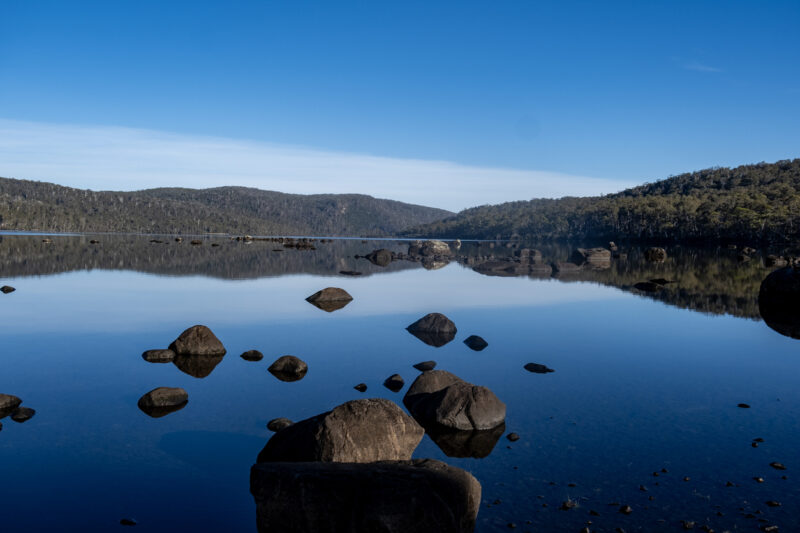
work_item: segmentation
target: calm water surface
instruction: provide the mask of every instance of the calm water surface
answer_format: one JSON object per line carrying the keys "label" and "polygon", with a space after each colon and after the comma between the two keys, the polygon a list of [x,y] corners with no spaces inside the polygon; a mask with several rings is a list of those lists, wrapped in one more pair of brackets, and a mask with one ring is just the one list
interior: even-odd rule
{"label": "calm water surface", "polygon": [[[431,271],[406,260],[381,267],[354,257],[382,247],[402,251],[402,242],[344,241],[316,244],[318,250],[274,252],[276,243],[242,244],[218,237],[194,248],[187,243],[150,244],[148,237],[114,237],[62,236],[45,245],[39,236],[3,236],[0,242],[0,283],[18,289],[0,297],[0,392],[20,396],[37,414],[23,425],[5,418],[0,436],[0,532],[117,530],[121,517],[137,519],[136,531],[255,531],[255,505],[249,491],[249,468],[272,433],[264,427],[271,418],[305,419],[351,399],[379,396],[399,402],[418,372],[411,365],[430,359],[466,380],[491,388],[507,405],[506,431],[522,436],[514,444],[502,436],[486,458],[450,457],[427,435],[413,456],[436,458],[470,471],[482,484],[483,498],[476,531],[506,531],[510,522],[520,531],[579,531],[591,520],[591,531],[676,531],[684,520],[722,530],[758,531],[764,525],[778,525],[781,531],[800,531],[800,454],[796,445],[800,438],[800,342],[772,330],[758,317],[758,284],[769,272],[759,258],[740,264],[732,250],[671,249],[665,264],[647,264],[635,248],[608,269],[580,273],[565,278],[484,276],[470,267],[486,254],[509,255],[514,250],[464,243],[461,260]],[[149,364],[140,357],[143,350],[166,347],[185,327],[208,324],[229,352],[205,379],[193,377],[171,364]],[[428,312],[444,312],[459,327],[455,340],[438,349],[424,344],[404,328]],[[136,407],[140,395],[158,386],[183,387],[190,396],[186,408],[161,418],[150,418]],[[297,355],[309,364],[308,376],[296,383],[282,383],[266,371],[271,361],[284,354]],[[303,300],[327,285],[345,288],[355,299],[344,308],[328,314]],[[678,281],[656,295],[641,293],[631,286],[656,276]],[[407,387],[395,394],[381,385],[394,372],[403,375]],[[473,333],[489,341],[488,349],[475,353],[461,342]],[[547,259],[566,260],[571,247],[541,247]],[[522,369],[529,361],[548,365],[556,372],[540,376]],[[265,353],[263,362],[245,362],[238,355],[253,348]],[[569,512],[558,509],[567,498],[579,503]],[[341,276],[339,270],[361,270],[363,277]],[[361,381],[370,387],[363,395],[352,388]],[[774,460],[787,465],[784,472],[769,467]],[[629,516],[617,512],[622,504],[633,507]]]}

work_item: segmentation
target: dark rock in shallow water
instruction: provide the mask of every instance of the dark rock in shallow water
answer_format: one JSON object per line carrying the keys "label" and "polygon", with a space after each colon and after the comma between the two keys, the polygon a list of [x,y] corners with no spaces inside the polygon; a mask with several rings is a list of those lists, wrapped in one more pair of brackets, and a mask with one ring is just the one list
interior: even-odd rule
{"label": "dark rock in shallow water", "polygon": [[367,386],[365,383],[361,383],[354,386],[354,389],[358,391],[363,393],[364,392],[367,390]]}
{"label": "dark rock in shallow water", "polygon": [[0,418],[7,416],[21,405],[22,401],[19,397],[13,395],[5,394],[0,393]]}
{"label": "dark rock in shallow water", "polygon": [[446,371],[434,370],[422,373],[414,382],[406,393],[403,402],[415,418],[427,424],[437,424],[444,427],[461,430],[481,430],[492,429],[505,421],[506,406],[488,388],[473,385]]}
{"label": "dark rock in shallow water", "polygon": [[243,353],[239,356],[244,360],[254,362],[259,361],[263,359],[263,355],[260,351],[256,350],[249,350]]}
{"label": "dark rock in shallow water", "polygon": [[14,422],[21,423],[25,422],[30,419],[34,416],[36,412],[34,409],[27,407],[19,407],[11,413],[10,417]]}
{"label": "dark rock in shallow water", "polygon": [[402,377],[398,374],[394,374],[388,378],[384,381],[384,386],[393,392],[398,392],[402,389],[404,385],[404,381]]}
{"label": "dark rock in shallow water", "polygon": [[408,460],[423,437],[424,430],[396,404],[386,399],[362,399],[346,402],[330,411],[296,423],[273,435],[259,455],[258,462],[293,462],[316,461],[362,463],[389,460]]}
{"label": "dark rock in shallow water", "polygon": [[427,423],[423,426],[426,433],[447,457],[464,458],[468,457],[475,458],[483,458],[489,456],[505,431],[505,423],[502,423],[494,428],[486,430],[458,430],[444,427],[434,423]]}
{"label": "dark rock in shallow water", "polygon": [[325,311],[331,312],[344,307],[353,300],[352,296],[343,289],[335,287],[328,287],[317,292],[307,298],[306,301]]}
{"label": "dark rock in shallow water", "polygon": [[183,408],[188,404],[188,394],[185,390],[181,388],[159,387],[147,393],[140,398],[137,405],[147,415],[154,418],[159,418]]}
{"label": "dark rock in shallow water", "polygon": [[216,367],[223,359],[224,355],[176,355],[172,363],[181,371],[193,377],[200,379],[204,378],[210,375]]}
{"label": "dark rock in shallow water", "polygon": [[662,262],[666,260],[667,256],[666,250],[664,248],[656,247],[652,247],[645,250],[644,255],[646,260],[652,262]]}
{"label": "dark rock in shallow water", "polygon": [[267,370],[281,381],[288,382],[298,381],[306,375],[308,368],[307,364],[297,357],[290,355],[284,355],[277,359]]}
{"label": "dark rock in shallow water", "polygon": [[209,328],[203,325],[194,325],[186,330],[168,347],[178,355],[216,355],[225,356],[226,350],[222,344]]}
{"label": "dark rock in shallow water", "polygon": [[394,253],[389,250],[385,249],[379,249],[371,252],[364,257],[372,263],[378,266],[384,267],[389,265],[394,259]]}
{"label": "dark rock in shallow water", "polygon": [[267,428],[271,431],[276,432],[285,428],[292,425],[293,422],[287,418],[282,417],[271,420],[267,423]]}
{"label": "dark rock in shallow water", "polygon": [[257,526],[259,533],[275,532],[288,533],[467,533],[473,531],[481,499],[481,486],[475,478],[465,471],[431,459],[420,459],[411,461],[390,461],[367,464],[351,464],[308,462],[304,463],[268,463],[254,465],[251,470],[250,489],[256,503]]}
{"label": "dark rock in shallow water", "polygon": [[5,293],[3,294],[8,294],[15,291],[16,290],[14,287],[8,286],[7,285],[5,286],[0,287],[0,292]]}
{"label": "dark rock in shallow water", "polygon": [[759,311],[767,326],[781,334],[796,339],[800,339],[800,268],[789,266],[773,271],[761,283],[758,297]]}
{"label": "dark rock in shallow water", "polygon": [[645,292],[651,292],[649,293],[657,292],[665,288],[661,285],[653,282],[648,281],[646,282],[639,282],[634,284],[634,288],[640,291]]}
{"label": "dark rock in shallow water", "polygon": [[479,336],[472,335],[467,338],[464,342],[469,348],[475,351],[481,351],[487,347],[488,343],[484,339]]}
{"label": "dark rock in shallow water", "polygon": [[442,346],[453,340],[457,332],[457,328],[451,320],[441,313],[431,313],[405,328],[412,334],[427,344],[436,347]]}
{"label": "dark rock in shallow water", "polygon": [[549,368],[545,365],[534,363],[528,363],[523,367],[528,371],[534,373],[544,374],[554,372],[554,370]]}
{"label": "dark rock in shallow water", "polygon": [[436,366],[437,363],[434,361],[424,361],[426,362],[421,362],[414,365],[412,366],[416,369],[420,371],[424,371],[433,370]]}
{"label": "dark rock in shallow water", "polygon": [[172,362],[176,356],[175,352],[171,350],[167,349],[156,349],[143,352],[142,357],[145,361],[153,363],[167,363]]}

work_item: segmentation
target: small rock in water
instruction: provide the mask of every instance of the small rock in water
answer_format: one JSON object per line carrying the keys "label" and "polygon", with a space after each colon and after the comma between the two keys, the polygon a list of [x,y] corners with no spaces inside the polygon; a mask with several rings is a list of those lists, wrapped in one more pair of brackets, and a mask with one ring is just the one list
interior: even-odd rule
{"label": "small rock in water", "polygon": [[361,383],[354,386],[354,389],[358,391],[363,393],[364,392],[367,390],[367,386],[365,383]]}
{"label": "small rock in water", "polygon": [[15,291],[16,290],[14,287],[8,286],[7,285],[5,286],[0,287],[0,292],[7,294]]}
{"label": "small rock in water", "polygon": [[554,372],[554,370],[549,368],[545,365],[534,363],[528,363],[523,367],[528,371],[534,373],[544,374]]}
{"label": "small rock in water", "polygon": [[420,371],[425,371],[432,370],[436,367],[437,363],[434,361],[424,361],[426,362],[421,362],[414,365],[412,366],[416,369]]}
{"label": "small rock in water", "polygon": [[31,408],[25,407],[18,407],[11,415],[11,419],[16,422],[22,423],[32,418],[35,414],[35,410]]}
{"label": "small rock in water", "polygon": [[260,351],[256,350],[247,350],[239,356],[244,360],[253,362],[263,360],[263,355]]}
{"label": "small rock in water", "polygon": [[786,470],[786,466],[781,463],[777,462],[774,462],[770,463],[770,466],[778,470]]}
{"label": "small rock in water", "polygon": [[464,342],[469,348],[475,351],[481,351],[487,347],[488,343],[484,339],[476,335],[472,335],[467,338]]}
{"label": "small rock in water", "polygon": [[271,420],[267,423],[267,428],[271,431],[276,432],[280,430],[293,424],[293,422],[287,418],[282,417]]}
{"label": "small rock in water", "polygon": [[135,519],[129,518],[124,518],[120,520],[120,525],[125,526],[135,526],[137,525],[137,521]]}
{"label": "small rock in water", "polygon": [[750,405],[745,403],[739,403],[737,406],[737,407],[742,408],[750,408]]}
{"label": "small rock in water", "polygon": [[148,350],[142,353],[142,358],[146,361],[152,363],[168,363],[173,361],[176,356],[175,352],[169,349],[156,349],[154,350]]}
{"label": "small rock in water", "polygon": [[404,385],[404,381],[402,377],[398,374],[394,374],[388,378],[384,381],[384,386],[393,392],[398,392],[402,389]]}
{"label": "small rock in water", "polygon": [[520,437],[517,433],[513,432],[507,435],[507,439],[512,442],[518,441],[520,438]]}

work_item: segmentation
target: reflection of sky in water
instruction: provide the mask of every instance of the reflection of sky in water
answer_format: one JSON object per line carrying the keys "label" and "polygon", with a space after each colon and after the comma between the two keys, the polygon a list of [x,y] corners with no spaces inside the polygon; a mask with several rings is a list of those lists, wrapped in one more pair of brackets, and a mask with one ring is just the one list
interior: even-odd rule
{"label": "reflection of sky in water", "polygon": [[[125,272],[92,271],[6,281],[19,290],[0,298],[2,341],[0,392],[18,394],[38,414],[22,426],[5,419],[0,438],[0,477],[6,486],[0,507],[4,531],[60,530],[109,531],[126,515],[138,519],[140,531],[199,530],[254,531],[255,509],[248,489],[249,467],[269,436],[265,422],[281,415],[297,421],[354,398],[380,396],[400,402],[403,397],[380,386],[385,378],[398,371],[409,385],[417,373],[410,365],[428,359],[470,381],[491,387],[508,406],[507,428],[523,437],[512,445],[502,438],[488,459],[449,459],[426,437],[414,456],[439,458],[472,471],[482,483],[485,503],[501,498],[501,505],[481,508],[478,531],[503,530],[513,521],[519,529],[578,531],[591,517],[594,531],[643,531],[676,530],[680,520],[708,521],[716,530],[758,526],[737,510],[758,511],[785,531],[797,524],[800,490],[792,472],[797,469],[799,342],[778,335],[761,322],[702,315],[592,284],[485,277],[455,265],[437,271],[411,270],[359,279],[294,276],[244,281],[223,281],[200,277],[162,277]],[[228,354],[207,379],[195,379],[170,364],[148,364],[139,357],[144,349],[166,347],[187,325],[207,323],[228,348]],[[445,312],[459,328],[456,340],[438,349],[425,345],[403,329],[431,310]],[[137,410],[138,397],[157,386],[184,387],[190,395],[186,409],[153,420]],[[309,364],[308,376],[296,383],[282,383],[267,373],[268,364],[284,353],[299,356]],[[305,297],[328,285],[342,286],[355,301],[330,315],[303,301]],[[490,342],[483,352],[473,352],[461,342],[474,333]],[[521,369],[526,362],[544,363],[557,372],[537,376]],[[243,362],[238,354],[255,347],[266,355],[260,363]],[[629,518],[618,514],[611,502],[629,503],[635,510]],[[579,500],[579,510],[564,512],[556,509],[568,497]],[[773,460],[788,464],[787,481],[767,465]],[[363,380],[370,388],[363,396],[351,388]],[[775,499],[784,506],[770,510],[762,502]],[[757,436],[767,441],[755,450],[749,443]],[[654,479],[651,473],[664,467],[670,472]],[[736,409],[738,402],[751,403],[752,410]],[[763,485],[751,481],[754,475],[768,479]],[[728,479],[740,487],[725,488]],[[716,517],[718,504],[726,516]]]}

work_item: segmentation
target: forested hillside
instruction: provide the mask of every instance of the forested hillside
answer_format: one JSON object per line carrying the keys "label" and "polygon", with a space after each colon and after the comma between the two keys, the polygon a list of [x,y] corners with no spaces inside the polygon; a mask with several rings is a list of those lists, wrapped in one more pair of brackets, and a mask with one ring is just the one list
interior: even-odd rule
{"label": "forested hillside", "polygon": [[727,168],[715,168],[684,174],[603,197],[568,197],[554,200],[538,199],[471,208],[443,220],[412,228],[402,233],[409,236],[451,238],[507,238],[516,235],[529,239],[590,239],[668,241],[724,241],[731,240],[756,243],[787,242],[800,239],[800,159]]}
{"label": "forested hillside", "polygon": [[262,234],[346,236],[369,235],[380,236],[391,235],[408,226],[430,222],[452,214],[448,211],[355,194],[337,195],[297,195],[239,187],[226,187],[198,190],[194,189],[166,188],[129,192],[99,192],[77,189],[41,182],[0,178],[0,229],[63,232],[109,232],[188,233],[220,232],[250,234]]}

